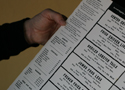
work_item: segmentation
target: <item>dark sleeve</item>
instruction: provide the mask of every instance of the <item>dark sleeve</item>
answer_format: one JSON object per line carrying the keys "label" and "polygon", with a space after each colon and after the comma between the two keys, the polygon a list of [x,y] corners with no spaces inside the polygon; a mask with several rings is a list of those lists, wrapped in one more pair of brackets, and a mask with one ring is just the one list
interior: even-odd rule
{"label": "dark sleeve", "polygon": [[[31,45],[30,45],[25,41],[24,34],[24,22],[30,18],[25,18],[27,19],[24,19],[20,21],[8,24],[4,24],[1,26],[0,27],[0,60],[5,59],[9,59],[10,56],[16,55],[20,53],[22,51],[31,46]],[[37,45],[32,45],[34,46],[39,46]]]}
{"label": "dark sleeve", "polygon": [[125,0],[113,0],[113,1],[124,8],[125,8]]}

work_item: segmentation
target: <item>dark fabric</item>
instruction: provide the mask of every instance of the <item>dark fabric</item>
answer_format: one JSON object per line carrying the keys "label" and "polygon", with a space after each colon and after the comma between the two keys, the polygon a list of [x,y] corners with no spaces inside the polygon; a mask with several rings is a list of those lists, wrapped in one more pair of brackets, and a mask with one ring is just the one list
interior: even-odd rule
{"label": "dark fabric", "polygon": [[121,6],[125,8],[125,0],[111,0],[113,1]]}
{"label": "dark fabric", "polygon": [[[30,45],[25,41],[24,34],[24,22],[30,18],[25,18],[27,19],[24,19],[20,21],[8,24],[9,23],[3,24],[5,25],[0,26],[0,60],[5,59],[9,59],[10,56],[16,55],[20,53],[22,51],[31,46],[32,45]],[[35,46],[37,46],[36,44]]]}

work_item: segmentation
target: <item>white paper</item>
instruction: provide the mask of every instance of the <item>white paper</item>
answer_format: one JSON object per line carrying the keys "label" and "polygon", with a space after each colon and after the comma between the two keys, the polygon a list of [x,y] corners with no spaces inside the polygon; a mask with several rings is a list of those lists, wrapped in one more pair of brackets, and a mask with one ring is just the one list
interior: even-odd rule
{"label": "white paper", "polygon": [[67,21],[67,25],[60,28],[40,51],[30,63],[12,84],[7,90],[125,90],[125,34],[125,21],[123,17],[121,17],[125,15],[118,6],[109,0],[83,0],[70,16]]}

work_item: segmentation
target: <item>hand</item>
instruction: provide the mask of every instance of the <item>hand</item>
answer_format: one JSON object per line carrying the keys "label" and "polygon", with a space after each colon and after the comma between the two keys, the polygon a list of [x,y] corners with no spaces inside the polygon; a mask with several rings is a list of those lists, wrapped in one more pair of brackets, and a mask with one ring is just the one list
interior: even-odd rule
{"label": "hand", "polygon": [[26,21],[24,25],[25,25],[25,37],[26,41],[30,44],[40,44],[44,45],[53,34],[57,31],[60,26],[62,26],[66,25],[66,21],[65,23],[66,17],[64,19],[64,16],[60,14],[59,13],[54,11],[50,9],[47,9],[43,11],[31,19]]}

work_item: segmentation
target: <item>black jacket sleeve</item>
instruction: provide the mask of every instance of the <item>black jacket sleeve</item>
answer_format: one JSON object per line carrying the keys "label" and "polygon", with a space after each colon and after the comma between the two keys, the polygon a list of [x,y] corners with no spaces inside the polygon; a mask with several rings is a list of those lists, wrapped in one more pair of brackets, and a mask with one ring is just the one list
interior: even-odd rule
{"label": "black jacket sleeve", "polygon": [[113,1],[122,7],[125,8],[125,0],[111,0]]}
{"label": "black jacket sleeve", "polygon": [[11,56],[19,54],[20,52],[31,46],[32,45],[30,45],[25,41],[24,34],[24,22],[30,18],[25,18],[27,19],[24,19],[20,21],[8,24],[9,23],[4,24],[1,26],[0,27],[0,60],[5,59],[7,59]]}

